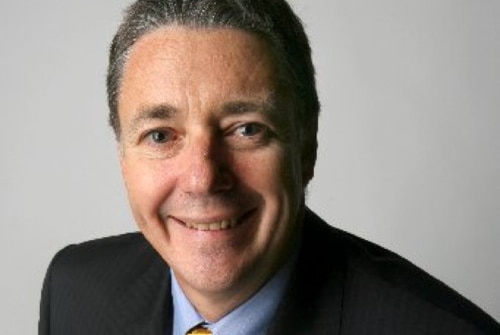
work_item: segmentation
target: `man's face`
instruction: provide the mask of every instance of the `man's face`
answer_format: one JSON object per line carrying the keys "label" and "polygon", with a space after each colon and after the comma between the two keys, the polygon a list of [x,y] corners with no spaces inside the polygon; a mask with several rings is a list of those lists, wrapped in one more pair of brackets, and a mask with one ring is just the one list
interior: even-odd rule
{"label": "man's face", "polygon": [[255,36],[234,29],[194,29],[170,27],[155,31],[142,37],[132,48],[124,70],[119,102],[121,166],[134,216],[143,234],[171,267],[187,295],[191,298],[201,294],[233,299],[246,298],[263,284],[289,254],[298,232],[297,217],[302,204],[303,192],[300,152],[292,110],[284,92],[277,84],[275,67],[267,44]]}

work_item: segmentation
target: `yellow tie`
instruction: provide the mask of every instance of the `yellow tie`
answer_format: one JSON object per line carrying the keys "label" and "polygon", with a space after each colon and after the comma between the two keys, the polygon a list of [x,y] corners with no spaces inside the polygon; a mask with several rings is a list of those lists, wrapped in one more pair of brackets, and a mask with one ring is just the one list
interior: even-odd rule
{"label": "yellow tie", "polygon": [[208,329],[201,326],[198,326],[188,331],[186,335],[212,335],[212,332]]}

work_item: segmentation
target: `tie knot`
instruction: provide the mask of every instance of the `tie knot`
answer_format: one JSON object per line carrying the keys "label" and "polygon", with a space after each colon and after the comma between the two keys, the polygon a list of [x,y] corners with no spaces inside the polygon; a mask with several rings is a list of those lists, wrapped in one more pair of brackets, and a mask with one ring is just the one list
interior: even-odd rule
{"label": "tie knot", "polygon": [[188,331],[186,335],[212,335],[212,332],[208,329],[201,326],[198,326]]}

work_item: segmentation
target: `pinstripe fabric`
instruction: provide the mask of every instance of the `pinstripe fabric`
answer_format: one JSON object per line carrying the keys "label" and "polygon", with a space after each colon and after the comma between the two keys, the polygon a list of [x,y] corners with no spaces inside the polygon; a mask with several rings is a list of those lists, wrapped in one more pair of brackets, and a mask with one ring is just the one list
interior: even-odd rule
{"label": "pinstripe fabric", "polygon": [[42,295],[41,317],[39,324],[39,334],[89,335],[108,334],[164,334],[163,330],[172,318],[169,295],[170,289],[168,268],[161,259],[140,234],[128,234],[110,239],[103,239],[68,247],[57,254],[49,268]]}
{"label": "pinstripe fabric", "polygon": [[[269,330],[268,335],[340,334],[348,335],[500,335],[500,325],[474,305],[429,275],[398,256],[373,244],[328,226],[311,212],[307,211],[302,248],[288,286]],[[170,335],[172,330],[172,308],[169,271],[166,265],[139,233],[98,240],[68,247],[57,254],[48,269],[42,294],[39,328],[39,335]]]}

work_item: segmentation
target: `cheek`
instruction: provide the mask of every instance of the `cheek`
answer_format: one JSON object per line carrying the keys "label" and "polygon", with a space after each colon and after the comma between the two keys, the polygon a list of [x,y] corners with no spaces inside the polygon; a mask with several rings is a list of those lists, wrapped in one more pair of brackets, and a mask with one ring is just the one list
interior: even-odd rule
{"label": "cheek", "polygon": [[271,262],[270,266],[275,266],[274,262],[284,257],[292,246],[291,242],[298,230],[296,219],[301,206],[302,196],[301,180],[298,173],[299,167],[293,153],[288,152],[283,146],[279,149],[253,159],[251,164],[240,165],[240,179],[255,192],[260,194],[264,200],[261,215],[261,221],[252,245],[254,253],[275,254],[276,258],[265,260]]}
{"label": "cheek", "polygon": [[139,216],[143,218],[149,218],[156,215],[159,207],[172,188],[173,182],[173,178],[168,174],[167,170],[161,167],[160,164],[154,164],[131,160],[124,160],[121,164],[122,173],[128,195],[129,201],[135,216]]}
{"label": "cheek", "polygon": [[[297,164],[289,153],[282,146],[278,146],[257,155],[242,155],[235,160],[234,171],[240,183],[260,194],[268,201],[283,201],[283,197],[291,197],[295,198],[295,194],[300,191],[300,179],[297,173],[298,169]],[[294,198],[288,200],[294,202]]]}

